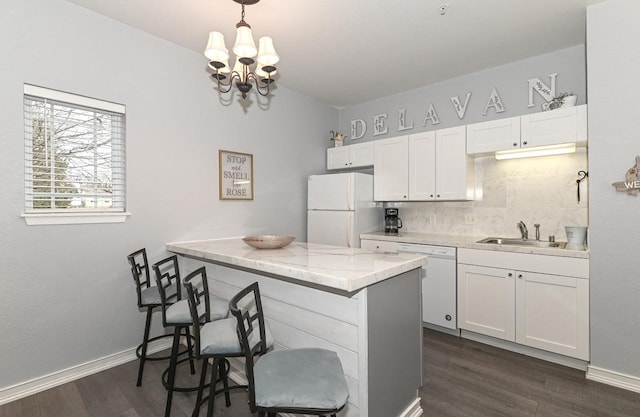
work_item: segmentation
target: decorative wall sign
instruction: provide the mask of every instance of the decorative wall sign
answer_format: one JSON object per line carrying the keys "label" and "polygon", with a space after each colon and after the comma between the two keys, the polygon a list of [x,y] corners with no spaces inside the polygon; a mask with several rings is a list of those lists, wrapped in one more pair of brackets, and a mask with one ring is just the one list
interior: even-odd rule
{"label": "decorative wall sign", "polygon": [[[351,134],[350,135],[350,139],[353,140],[362,138],[365,135],[366,131],[366,122],[362,119],[354,119],[356,120],[351,120],[350,125]],[[360,125],[360,131],[357,130]]]}
{"label": "decorative wall sign", "polygon": [[[528,107],[534,107],[534,93],[538,93],[545,101],[541,106],[543,110],[547,110],[549,106],[549,102],[556,96],[556,80],[558,73],[549,74],[549,86],[537,77],[531,78],[527,80],[528,86]],[[386,134],[389,132],[388,120],[389,120],[387,112],[376,115],[366,121],[361,118],[350,120],[351,141],[364,137],[367,131],[367,121],[373,122],[373,137]],[[505,104],[495,88],[495,86],[492,90],[485,107],[483,115],[486,117],[492,107],[496,114],[506,112]],[[467,91],[463,103],[459,95],[450,97],[451,104],[459,119],[463,120],[466,114],[472,93]],[[397,132],[401,132],[415,128],[412,120],[407,117],[407,111],[406,107],[397,110],[398,118]],[[440,120],[434,104],[430,103],[426,111],[423,121],[422,126],[426,128],[429,124],[436,125],[440,124]]]}
{"label": "decorative wall sign", "polygon": [[440,123],[437,113],[433,105],[434,104],[429,104],[429,105],[424,121],[423,126],[427,126],[428,121],[431,121],[432,125],[436,125]]}
{"label": "decorative wall sign", "polygon": [[536,91],[545,99],[545,103],[542,104],[542,110],[548,110],[548,103],[555,97],[556,93],[556,82],[557,72],[549,75],[551,81],[551,85],[550,87],[545,84],[538,78],[533,78],[528,80],[528,107],[533,107],[534,105],[533,92]]}
{"label": "decorative wall sign", "polygon": [[253,200],[253,154],[248,154],[223,150],[219,150],[219,200]]}
{"label": "decorative wall sign", "polygon": [[376,136],[388,133],[388,129],[385,123],[388,116],[387,113],[385,113],[374,116],[374,131],[373,135]]}
{"label": "decorative wall sign", "polygon": [[458,115],[459,119],[463,119],[465,115],[467,106],[470,98],[471,96],[471,92],[467,92],[466,98],[464,104],[461,103],[459,96],[454,96],[450,98],[450,99],[453,104],[455,110]]}
{"label": "decorative wall sign", "polygon": [[493,88],[491,95],[489,99],[485,108],[484,115],[487,115],[489,107],[493,107],[494,108],[496,113],[500,113],[505,111],[506,110],[500,97],[496,89],[497,88]]}
{"label": "decorative wall sign", "polygon": [[626,191],[630,195],[637,196],[638,192],[638,189],[640,189],[640,156],[636,156],[636,165],[627,170],[626,177],[625,181],[617,182],[612,184],[616,189],[616,191]]}
{"label": "decorative wall sign", "polygon": [[413,129],[413,121],[411,121],[409,125],[407,125],[406,112],[406,108],[403,108],[398,110],[398,131],[402,131],[406,130]]}

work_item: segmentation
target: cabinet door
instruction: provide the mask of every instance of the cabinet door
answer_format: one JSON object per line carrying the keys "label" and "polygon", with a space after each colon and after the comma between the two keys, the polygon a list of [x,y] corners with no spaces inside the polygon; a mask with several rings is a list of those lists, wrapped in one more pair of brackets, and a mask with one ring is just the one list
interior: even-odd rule
{"label": "cabinet door", "polygon": [[341,147],[327,148],[327,170],[340,169],[348,168],[350,160],[349,155],[349,147]]}
{"label": "cabinet door", "polygon": [[514,272],[510,270],[463,264],[458,264],[458,327],[464,329],[486,335],[510,341],[515,341],[515,283]]}
{"label": "cabinet door", "polygon": [[375,141],[374,144],[374,200],[379,201],[403,201],[408,200],[408,135],[399,137]]}
{"label": "cabinet door", "polygon": [[454,127],[455,128],[444,129],[436,131],[436,162],[435,166],[436,190],[436,200],[463,200],[472,199],[474,190],[473,179],[473,160],[465,153],[466,141],[466,131],[464,126]]}
{"label": "cabinet door", "polygon": [[553,145],[562,143],[586,141],[586,105],[572,107],[537,113],[533,113],[521,117],[521,143],[523,148]]}
{"label": "cabinet door", "polygon": [[520,132],[521,128],[520,121],[520,117],[508,118],[467,125],[467,145],[466,152],[469,154],[475,154],[488,153],[505,150],[516,149],[520,147]]}
{"label": "cabinet door", "polygon": [[351,167],[359,167],[370,166],[374,164],[374,149],[373,142],[368,142],[360,144],[353,145],[349,145],[349,151],[350,161],[349,162]]}
{"label": "cabinet door", "polygon": [[517,272],[516,287],[516,342],[525,345],[589,361],[589,281],[585,279],[528,272]]}
{"label": "cabinet door", "polygon": [[432,131],[411,135],[409,137],[409,200],[434,200],[436,197],[436,131]]}

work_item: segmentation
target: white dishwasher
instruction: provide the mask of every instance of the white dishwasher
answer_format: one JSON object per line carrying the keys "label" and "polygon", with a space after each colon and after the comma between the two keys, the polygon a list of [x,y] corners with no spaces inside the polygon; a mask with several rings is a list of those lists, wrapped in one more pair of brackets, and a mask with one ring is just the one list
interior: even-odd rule
{"label": "white dishwasher", "polygon": [[426,265],[422,267],[422,322],[454,330],[458,329],[456,316],[457,306],[457,281],[456,248],[452,247],[399,243],[398,252],[421,254],[429,257]]}

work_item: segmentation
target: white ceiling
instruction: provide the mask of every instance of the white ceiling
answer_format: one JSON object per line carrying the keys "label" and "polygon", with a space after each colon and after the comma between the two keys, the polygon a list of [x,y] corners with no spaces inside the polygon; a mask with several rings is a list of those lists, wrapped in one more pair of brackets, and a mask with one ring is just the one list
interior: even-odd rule
{"label": "white ceiling", "polygon": [[[281,59],[278,65],[277,83],[320,100],[338,108],[382,97],[506,63],[584,43],[586,7],[605,0],[296,0],[263,0],[254,5],[247,6],[245,19],[252,27],[254,37],[271,36]],[[235,37],[235,24],[240,20],[241,6],[231,0],[67,0],[73,3],[197,52],[203,52],[210,30],[222,31],[230,50]],[[442,15],[439,9],[442,4],[449,5],[446,14]],[[207,60],[203,55],[203,68]]]}

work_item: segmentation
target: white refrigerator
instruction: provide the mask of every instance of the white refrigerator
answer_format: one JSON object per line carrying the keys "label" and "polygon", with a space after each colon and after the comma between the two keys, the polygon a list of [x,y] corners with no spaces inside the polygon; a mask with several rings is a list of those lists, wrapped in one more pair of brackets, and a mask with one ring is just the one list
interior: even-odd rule
{"label": "white refrigerator", "polygon": [[308,197],[307,242],[326,244],[356,248],[360,248],[360,234],[379,231],[383,229],[383,210],[381,206],[373,201],[373,175],[358,173],[337,173],[339,174],[312,175],[308,176]]}

